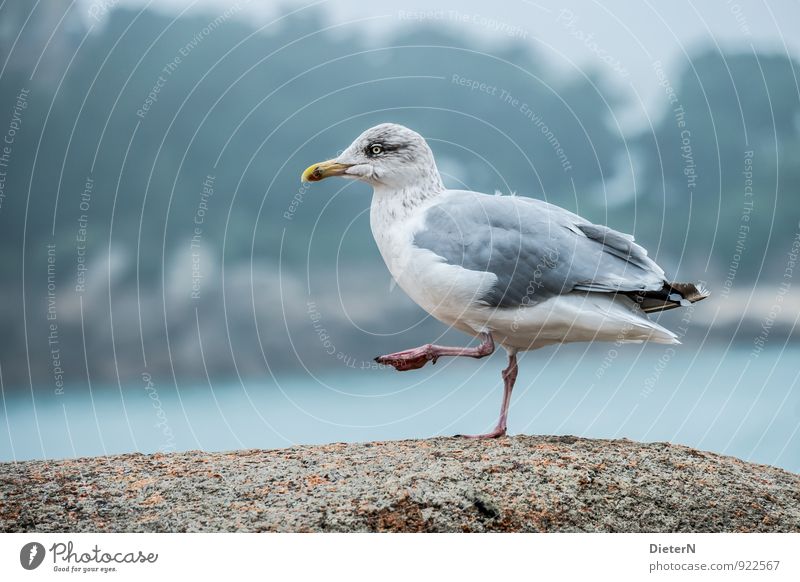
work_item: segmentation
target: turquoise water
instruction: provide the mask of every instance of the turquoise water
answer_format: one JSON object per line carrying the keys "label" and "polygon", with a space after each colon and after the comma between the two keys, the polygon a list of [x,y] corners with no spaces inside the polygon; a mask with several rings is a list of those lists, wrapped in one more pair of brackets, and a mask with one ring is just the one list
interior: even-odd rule
{"label": "turquoise water", "polygon": [[[484,431],[496,420],[502,390],[499,373],[505,363],[502,353],[483,360],[440,360],[437,365],[406,373],[374,369],[353,369],[334,361],[325,376],[282,374],[239,382],[178,384],[156,379],[120,387],[68,386],[63,395],[6,389],[0,419],[0,460],[78,457],[139,451],[203,449],[275,448],[293,444],[399,439]],[[643,441],[670,441],[800,472],[800,370],[800,347],[766,349],[756,356],[746,348],[638,346],[572,346],[536,351],[522,356],[519,380],[512,401],[508,432],[534,434],[570,434],[600,438],[626,438]]]}

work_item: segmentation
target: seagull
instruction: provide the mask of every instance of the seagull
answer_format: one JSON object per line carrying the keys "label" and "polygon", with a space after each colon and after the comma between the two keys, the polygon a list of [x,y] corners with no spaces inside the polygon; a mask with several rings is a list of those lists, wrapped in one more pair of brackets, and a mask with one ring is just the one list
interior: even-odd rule
{"label": "seagull", "polygon": [[515,195],[493,195],[445,188],[430,147],[420,134],[400,124],[384,123],[363,131],[337,158],[310,165],[300,176],[303,182],[315,182],[334,176],[363,181],[373,187],[370,215],[371,232],[394,280],[415,303],[441,322],[479,339],[477,347],[452,347],[430,344],[374,358],[378,362],[402,371],[418,369],[445,356],[487,357],[498,344],[506,350],[509,364],[502,372],[504,391],[499,419],[492,431],[467,438],[496,438],[506,435],[510,400],[518,372],[517,354],[554,344],[588,341],[679,343],[677,335],[648,318],[646,314],[689,305],[709,295],[701,284],[668,282],[662,270],[630,236],[591,222],[567,210],[541,200]]}

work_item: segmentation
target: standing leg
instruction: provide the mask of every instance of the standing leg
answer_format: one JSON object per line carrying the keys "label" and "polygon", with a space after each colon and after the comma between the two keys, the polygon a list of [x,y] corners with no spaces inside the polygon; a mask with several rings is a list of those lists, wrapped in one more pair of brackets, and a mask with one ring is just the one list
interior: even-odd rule
{"label": "standing leg", "polygon": [[504,383],[504,391],[500,414],[497,425],[491,432],[477,435],[459,435],[467,438],[473,438],[477,439],[484,438],[498,438],[506,435],[507,427],[507,419],[511,395],[518,373],[518,367],[516,353],[515,351],[509,351],[508,362],[508,367],[502,371],[502,376]]}
{"label": "standing leg", "polygon": [[479,358],[492,354],[495,348],[491,334],[487,332],[481,334],[482,342],[479,346],[470,348],[440,346],[432,344],[426,344],[419,347],[374,358],[377,363],[392,365],[397,371],[403,371],[420,368],[430,361],[434,364],[440,356],[465,356]]}

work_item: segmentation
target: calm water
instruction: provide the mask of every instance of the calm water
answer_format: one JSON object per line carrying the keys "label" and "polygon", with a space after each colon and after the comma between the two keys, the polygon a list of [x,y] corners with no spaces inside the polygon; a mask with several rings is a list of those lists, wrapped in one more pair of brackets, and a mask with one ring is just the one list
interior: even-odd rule
{"label": "calm water", "polygon": [[[502,354],[480,361],[441,360],[436,366],[403,374],[388,370],[357,370],[338,364],[323,377],[288,374],[256,381],[178,385],[155,382],[118,387],[70,386],[61,397],[36,391],[35,404],[29,389],[11,392],[6,386],[0,419],[0,460],[76,457],[139,451],[202,449],[273,448],[299,443],[401,439],[484,431],[494,424],[501,396],[500,369],[505,365]],[[798,388],[800,347],[767,349],[756,358],[746,349],[640,346],[571,346],[525,354],[511,408],[510,433],[570,434],[602,438],[624,437],[642,441],[671,441],[800,472],[800,392]]]}

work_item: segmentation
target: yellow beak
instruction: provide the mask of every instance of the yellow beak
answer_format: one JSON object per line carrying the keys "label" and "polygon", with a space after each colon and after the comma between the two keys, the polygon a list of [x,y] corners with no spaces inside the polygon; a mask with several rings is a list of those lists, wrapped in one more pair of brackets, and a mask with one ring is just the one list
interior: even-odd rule
{"label": "yellow beak", "polygon": [[301,174],[301,182],[310,182],[319,181],[328,177],[342,175],[351,165],[338,163],[333,160],[327,160],[310,166]]}

